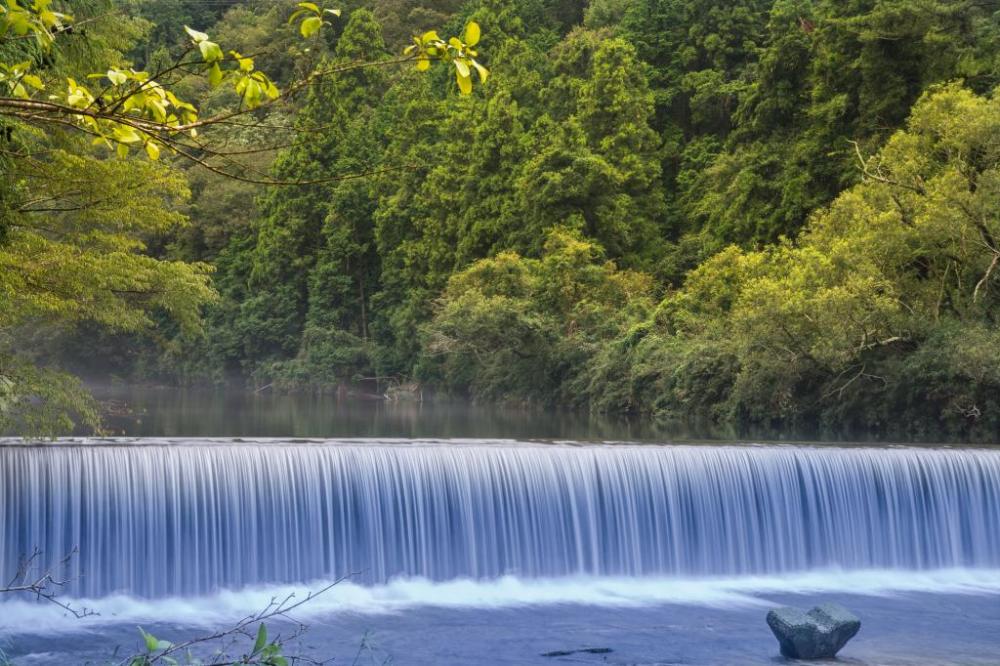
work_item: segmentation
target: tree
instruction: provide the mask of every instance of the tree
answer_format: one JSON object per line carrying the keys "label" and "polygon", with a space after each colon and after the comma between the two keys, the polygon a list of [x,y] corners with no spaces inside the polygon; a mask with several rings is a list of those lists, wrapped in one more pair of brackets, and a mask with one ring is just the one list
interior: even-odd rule
{"label": "tree", "polygon": [[[13,159],[7,172],[15,184],[0,227],[5,231],[0,246],[0,377],[8,394],[0,414],[0,430],[49,433],[68,428],[73,412],[90,425],[95,425],[96,411],[73,380],[55,372],[31,367],[32,349],[23,343],[37,336],[38,327],[93,321],[115,331],[138,331],[150,326],[158,312],[170,316],[189,335],[200,329],[200,308],[213,298],[208,279],[209,265],[160,260],[143,254],[146,247],[143,237],[164,233],[187,222],[184,217],[168,208],[187,197],[187,187],[176,173],[155,164],[102,160],[75,154],[73,142],[65,149],[47,148],[44,159]],[[43,147],[37,141],[21,142],[20,149],[29,153]]]}
{"label": "tree", "polygon": [[[730,247],[693,271],[683,289],[662,303],[653,332],[641,343],[644,357],[670,350],[674,363],[664,365],[649,395],[668,395],[668,408],[679,414],[696,404],[723,407],[729,414],[758,421],[780,418],[793,422],[835,422],[875,428],[905,415],[918,425],[939,421],[959,426],[981,418],[988,428],[1000,422],[1000,408],[995,399],[1000,366],[982,353],[992,345],[996,323],[1000,225],[1000,103],[954,84],[934,89],[920,98],[906,124],[876,156],[861,160],[862,181],[815,214],[797,242],[785,242],[754,253]],[[727,372],[720,394],[718,373],[699,384],[680,386],[669,368],[693,348],[705,359],[718,359]]]}
{"label": "tree", "polygon": [[744,87],[734,111],[735,126],[724,150],[706,164],[681,195],[681,205],[696,229],[707,229],[724,243],[759,244],[796,234],[812,210],[828,203],[843,189],[857,181],[852,141],[860,141],[866,150],[874,150],[903,123],[913,103],[931,85],[962,77],[977,92],[986,92],[1000,80],[995,48],[1000,35],[995,18],[998,3],[898,0],[860,0],[856,2],[808,2],[785,0],[773,3],[751,85]]}
{"label": "tree", "polygon": [[652,282],[649,276],[619,269],[614,263],[605,260],[602,248],[572,230],[556,228],[549,233],[541,259],[529,259],[508,251],[476,263],[452,277],[437,306],[435,316],[425,329],[429,362],[447,386],[478,398],[509,400],[549,404],[586,401],[586,372],[595,354],[606,342],[649,313]]}
{"label": "tree", "polygon": [[[95,426],[96,408],[68,376],[32,367],[33,350],[22,345],[27,327],[70,328],[82,322],[94,322],[110,330],[135,333],[169,321],[180,336],[194,336],[200,329],[200,313],[215,297],[208,281],[209,265],[170,259],[161,248],[152,254],[150,247],[187,222],[178,211],[189,190],[173,169],[152,164],[165,153],[197,165],[216,175],[246,182],[280,183],[285,181],[248,174],[237,156],[265,151],[228,148],[231,133],[211,130],[235,126],[256,129],[264,113],[331,77],[342,77],[347,95],[371,95],[363,86],[380,84],[369,76],[379,66],[408,63],[424,71],[433,62],[448,62],[463,94],[471,91],[473,75],[485,82],[488,73],[475,59],[480,29],[470,22],[462,39],[441,40],[433,30],[418,37],[404,55],[396,59],[372,58],[370,52],[349,51],[350,37],[343,42],[340,62],[311,70],[282,90],[257,67],[253,57],[224,49],[206,33],[184,26],[188,45],[153,74],[120,64],[132,43],[114,28],[140,24],[133,19],[110,18],[103,3],[75,5],[77,16],[58,11],[52,0],[4,0],[0,5],[0,155],[9,178],[4,180],[0,224],[0,328],[6,336],[0,349],[0,377],[3,389],[0,429],[49,433],[69,427],[75,414]],[[311,39],[340,12],[300,1],[288,19],[304,39]],[[198,88],[225,92],[230,97],[207,116],[181,94]],[[85,146],[84,137],[114,153],[103,160]],[[130,158],[139,147],[150,163]],[[332,174],[322,182],[341,180],[344,174]],[[274,328],[273,320],[253,322]]]}
{"label": "tree", "polygon": [[535,240],[529,246],[536,254],[546,231],[558,225],[574,226],[604,247],[610,256],[629,266],[651,268],[662,237],[665,210],[660,185],[658,138],[648,124],[652,114],[652,102],[640,67],[630,47],[625,42],[582,31],[570,35],[553,56],[556,73],[547,91],[552,107],[535,124],[531,131],[537,150],[522,166],[517,185],[525,228],[520,232]]}
{"label": "tree", "polygon": [[[326,367],[330,354],[320,353],[323,361],[310,361],[311,352],[318,352],[316,343],[327,335],[328,329],[339,329],[338,342],[354,340],[353,347],[363,346],[368,336],[367,314],[370,297],[377,285],[377,260],[374,253],[371,184],[361,180],[350,180],[308,187],[273,189],[262,202],[251,276],[249,303],[262,306],[256,312],[247,307],[243,314],[255,317],[254,338],[268,340],[255,331],[274,330],[277,334],[258,360],[287,359],[302,350],[306,355],[298,360],[316,369]],[[313,88],[296,121],[301,127],[325,127],[314,140],[288,151],[280,157],[274,169],[281,178],[303,173],[318,175],[371,170],[370,156],[377,153],[372,125],[374,112],[383,92],[386,77],[378,70],[359,70],[350,75]],[[384,49],[380,28],[371,12],[360,10],[353,12],[335,49],[330,66],[380,57]],[[304,346],[304,335],[312,344]],[[347,355],[356,358],[357,350]]]}

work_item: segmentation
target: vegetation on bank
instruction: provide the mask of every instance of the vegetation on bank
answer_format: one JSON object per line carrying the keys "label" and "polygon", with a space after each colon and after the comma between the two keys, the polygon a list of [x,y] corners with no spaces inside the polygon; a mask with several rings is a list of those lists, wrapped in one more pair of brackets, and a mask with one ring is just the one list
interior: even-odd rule
{"label": "vegetation on bank", "polygon": [[[254,122],[207,127],[204,136],[229,151],[215,162],[227,175],[167,154],[157,162],[101,155],[70,136],[45,136],[45,156],[26,165],[13,144],[31,136],[18,120],[0,119],[16,132],[0,141],[5,169],[26,176],[5,179],[0,244],[0,305],[19,316],[1,320],[0,403],[29,385],[17,373],[31,372],[44,387],[53,368],[190,382],[225,382],[299,390],[329,390],[371,377],[410,381],[482,400],[571,405],[598,411],[754,423],[888,429],[947,428],[995,434],[1000,424],[997,302],[1000,244],[1000,2],[957,0],[739,0],[722,5],[694,0],[441,0],[371,0],[344,4],[342,17],[305,45],[288,2],[173,2],[145,2],[87,25],[86,48],[41,65],[61,74],[115,58],[153,69],[187,47],[186,23],[254,60],[282,91],[316,67],[339,71],[254,114]],[[71,227],[70,254],[107,242],[116,261],[73,273],[82,308],[32,310],[19,298],[18,267],[34,264],[13,251],[26,204],[46,185],[28,178],[71,179],[76,172],[93,192],[124,192],[101,216],[37,213],[29,219]],[[445,68],[353,67],[354,62],[390,62],[428,28],[461,35],[471,20],[483,29],[477,58],[492,70],[487,82],[464,97]],[[140,317],[107,296],[149,264],[171,269],[160,289],[145,279]],[[180,97],[202,99],[202,116],[238,105],[229,88],[212,89],[203,75],[177,79]],[[38,388],[28,404],[92,416],[73,390],[52,401]]]}

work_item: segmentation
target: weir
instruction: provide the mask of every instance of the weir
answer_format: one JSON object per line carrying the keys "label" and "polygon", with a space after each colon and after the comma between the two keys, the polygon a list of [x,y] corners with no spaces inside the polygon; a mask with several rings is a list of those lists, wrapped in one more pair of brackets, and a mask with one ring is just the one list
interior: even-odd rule
{"label": "weir", "polygon": [[305,581],[354,574],[353,580],[379,584],[395,577],[423,577],[438,581],[465,578],[592,576],[726,576],[810,571],[818,568],[873,569],[1000,568],[1000,451],[965,449],[600,445],[487,442],[317,441],[313,442],[188,440],[180,442],[0,446],[0,573],[15,572],[20,558],[37,547],[50,564],[77,548],[70,565],[72,595],[98,597],[117,592],[146,597],[206,594],[222,588]]}

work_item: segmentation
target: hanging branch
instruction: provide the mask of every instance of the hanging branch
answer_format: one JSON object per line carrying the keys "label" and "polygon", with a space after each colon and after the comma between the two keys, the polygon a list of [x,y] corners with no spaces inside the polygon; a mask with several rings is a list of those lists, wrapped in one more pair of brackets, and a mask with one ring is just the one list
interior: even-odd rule
{"label": "hanging branch", "polygon": [[[473,69],[484,83],[490,73],[476,59],[481,28],[472,21],[466,26],[464,38],[441,39],[434,30],[423,34],[398,57],[373,61],[359,61],[318,69],[281,91],[264,72],[255,68],[254,56],[226,51],[207,34],[185,26],[190,43],[174,62],[153,73],[113,67],[87,78],[105,81],[104,87],[95,93],[87,84],[67,77],[63,92],[43,98],[37,96],[47,85],[32,70],[32,62],[10,63],[0,61],[0,93],[6,88],[7,96],[0,95],[0,117],[7,116],[30,124],[67,126],[93,137],[93,143],[115,151],[121,157],[126,157],[133,147],[141,147],[150,160],[159,159],[162,149],[220,175],[256,184],[271,185],[303,185],[368,176],[373,172],[342,175],[327,179],[295,181],[248,177],[208,163],[199,153],[208,152],[203,144],[196,148],[184,143],[182,136],[194,140],[200,131],[213,126],[233,123],[234,119],[289,101],[299,92],[327,78],[360,69],[414,64],[420,72],[429,69],[433,61],[453,65],[459,91],[465,96],[473,91]],[[72,16],[50,11],[50,0],[34,0],[33,4],[0,5],[0,44],[4,39],[34,36],[45,51],[74,23]],[[240,98],[237,107],[203,119],[195,105],[178,97],[170,88],[180,74],[203,75],[213,89],[226,84]],[[312,2],[299,2],[288,23],[298,23],[302,38],[310,38],[342,12],[336,9],[324,9]],[[226,151],[216,150],[214,156],[224,156]],[[248,170],[244,165],[236,165],[238,170]]]}

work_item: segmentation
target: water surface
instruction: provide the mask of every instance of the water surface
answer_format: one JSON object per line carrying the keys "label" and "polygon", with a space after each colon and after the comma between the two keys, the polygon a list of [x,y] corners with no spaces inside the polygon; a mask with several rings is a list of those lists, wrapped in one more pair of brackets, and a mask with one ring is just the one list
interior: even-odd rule
{"label": "water surface", "polygon": [[138,649],[137,624],[175,641],[230,625],[275,597],[305,594],[345,575],[345,580],[295,614],[312,629],[289,650],[338,663],[455,664],[771,664],[782,661],[763,617],[770,606],[840,601],[862,616],[862,631],[841,654],[844,662],[870,665],[993,664],[1000,644],[1000,454],[995,447],[796,443],[802,434],[776,433],[736,442],[708,430],[664,428],[573,414],[440,403],[410,403],[148,389],[105,391],[113,431],[131,437],[34,442],[8,439],[0,445],[0,566],[9,569],[35,546],[50,565],[74,547],[65,598],[100,613],[82,620],[25,598],[0,602],[0,648],[19,664],[100,664]]}

